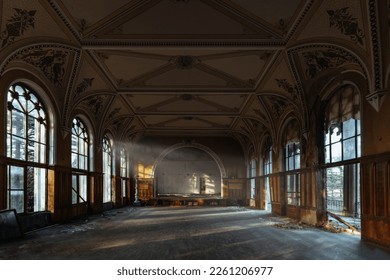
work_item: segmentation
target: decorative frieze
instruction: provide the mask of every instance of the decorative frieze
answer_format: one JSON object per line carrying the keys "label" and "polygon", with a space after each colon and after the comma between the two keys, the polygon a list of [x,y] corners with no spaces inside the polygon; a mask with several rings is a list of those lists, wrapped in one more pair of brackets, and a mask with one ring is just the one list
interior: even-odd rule
{"label": "decorative frieze", "polygon": [[305,74],[310,78],[314,78],[320,72],[330,68],[337,68],[347,63],[356,63],[356,59],[351,55],[347,53],[337,49],[325,49],[321,50],[306,51],[301,53],[304,62],[306,66]]}

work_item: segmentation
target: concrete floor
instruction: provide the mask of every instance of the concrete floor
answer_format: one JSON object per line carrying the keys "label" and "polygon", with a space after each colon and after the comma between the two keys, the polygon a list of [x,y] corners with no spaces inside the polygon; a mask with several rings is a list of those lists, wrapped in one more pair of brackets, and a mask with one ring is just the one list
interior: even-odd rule
{"label": "concrete floor", "polygon": [[40,260],[51,259],[68,260],[72,259],[111,260],[127,259],[142,260],[154,259],[158,260],[189,259],[229,259],[233,260],[246,259],[266,259],[270,260],[309,259],[323,260],[344,259],[350,260],[361,259],[390,259],[390,250],[362,241],[359,236],[346,233],[333,233],[317,228],[299,225],[286,218],[274,216],[264,211],[235,207],[155,207],[135,208],[128,207],[109,211],[101,215],[91,216],[86,220],[80,220],[67,224],[53,226],[27,234],[21,239],[0,243],[0,259],[36,259]]}

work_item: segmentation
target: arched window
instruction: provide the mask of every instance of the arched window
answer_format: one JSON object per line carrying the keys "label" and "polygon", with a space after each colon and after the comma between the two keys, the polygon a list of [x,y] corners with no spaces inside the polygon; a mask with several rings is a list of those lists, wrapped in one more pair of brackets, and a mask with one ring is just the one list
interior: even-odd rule
{"label": "arched window", "polygon": [[325,108],[324,135],[324,159],[326,166],[327,209],[341,215],[356,216],[360,216],[359,165],[357,160],[361,155],[361,137],[360,114],[360,94],[354,86],[347,85],[340,88],[330,97]]}
{"label": "arched window", "polygon": [[89,164],[89,141],[88,132],[84,123],[77,117],[73,119],[72,126],[72,140],[71,144],[72,166],[72,204],[78,204],[87,202],[87,188]]}
{"label": "arched window", "polygon": [[106,134],[103,139],[103,202],[111,202],[112,200],[112,149],[109,137]]}
{"label": "arched window", "polygon": [[300,206],[300,179],[299,175],[296,170],[300,169],[300,129],[298,121],[294,119],[295,120],[290,121],[286,128],[284,136],[285,150],[285,167],[286,175],[287,197],[287,205]]}
{"label": "arched window", "polygon": [[47,183],[48,139],[48,126],[47,113],[44,105],[40,100],[38,95],[26,85],[19,83],[9,86],[7,97],[7,128],[6,143],[7,157],[13,160],[11,164],[7,165],[7,207],[10,209],[14,208],[19,213],[28,213],[32,212],[43,211],[47,209]]}

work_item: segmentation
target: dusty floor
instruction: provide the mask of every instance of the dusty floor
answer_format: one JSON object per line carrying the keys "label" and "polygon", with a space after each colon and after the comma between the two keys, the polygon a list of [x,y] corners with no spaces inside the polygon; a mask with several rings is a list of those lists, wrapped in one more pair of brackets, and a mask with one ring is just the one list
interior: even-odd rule
{"label": "dusty floor", "polygon": [[360,240],[360,236],[344,233],[333,233],[316,228],[292,223],[290,219],[274,216],[264,211],[235,207],[157,207],[133,208],[127,207],[106,212],[102,215],[91,216],[86,220],[75,221],[69,224],[57,225],[27,234],[22,239],[0,243],[0,259],[59,259],[63,260],[76,259],[139,259],[143,260],[148,259],[263,259],[277,260],[284,259],[320,259],[324,260],[341,259],[390,259],[390,251]]}

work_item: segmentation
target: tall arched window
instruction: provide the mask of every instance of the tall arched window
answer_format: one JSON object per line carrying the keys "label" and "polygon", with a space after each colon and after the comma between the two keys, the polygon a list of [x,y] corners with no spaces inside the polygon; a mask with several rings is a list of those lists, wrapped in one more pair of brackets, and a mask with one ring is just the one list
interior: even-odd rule
{"label": "tall arched window", "polygon": [[43,104],[40,100],[38,95],[29,87],[21,83],[17,83],[9,86],[7,97],[7,136],[6,134],[7,157],[12,160],[7,167],[7,207],[10,209],[14,208],[19,213],[28,213],[32,212],[43,211],[47,209],[47,183],[48,139],[48,126],[47,113]]}
{"label": "tall arched window", "polygon": [[112,200],[112,161],[112,149],[109,137],[106,134],[103,139],[103,202],[111,202]]}
{"label": "tall arched window", "polygon": [[88,132],[86,128],[84,123],[78,118],[74,118],[72,124],[72,140],[71,144],[72,164],[72,204],[78,204],[87,202],[87,181],[89,166],[89,141]]}
{"label": "tall arched window", "polygon": [[287,205],[300,206],[300,178],[298,173],[296,170],[300,169],[300,128],[297,120],[293,120],[289,122],[286,128],[284,136],[285,150],[285,166],[286,176],[287,198]]}
{"label": "tall arched window", "polygon": [[359,164],[357,160],[361,154],[361,138],[360,115],[360,95],[355,87],[350,85],[339,88],[330,98],[325,108],[324,143],[324,159],[326,166],[327,209],[341,215],[356,216],[360,215]]}

